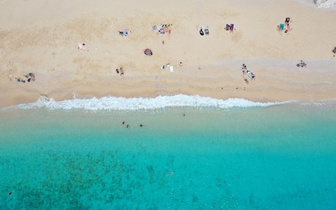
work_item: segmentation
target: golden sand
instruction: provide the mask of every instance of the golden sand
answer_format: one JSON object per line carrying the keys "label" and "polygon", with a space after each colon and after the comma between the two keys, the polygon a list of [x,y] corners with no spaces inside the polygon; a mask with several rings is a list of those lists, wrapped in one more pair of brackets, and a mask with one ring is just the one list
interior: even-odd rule
{"label": "golden sand", "polygon": [[[316,100],[336,98],[336,59],[331,51],[336,45],[336,12],[332,10],[323,10],[305,6],[291,0],[267,1],[224,1],[219,0],[205,1],[186,0],[182,1],[173,0],[169,1],[153,0],[138,1],[78,0],[67,1],[63,0],[53,1],[38,0],[26,1],[13,0],[0,3],[0,107],[36,101],[42,93],[56,100],[72,99],[74,93],[81,97],[103,96],[146,97],[176,94],[198,95],[224,99],[229,98],[243,98],[254,101]],[[171,33],[161,37],[153,30],[152,25],[171,24]],[[287,34],[277,31],[277,25],[284,22],[286,17],[291,17],[291,31]],[[36,73],[36,82],[16,83],[15,76],[24,79],[23,75],[30,72]],[[249,70],[257,75],[254,82],[240,71],[242,63],[246,64]],[[209,26],[210,36],[200,36],[198,30],[201,25]],[[227,23],[235,23],[235,30],[231,33],[224,29]],[[128,29],[132,32],[126,37],[120,36],[118,30]],[[302,58],[308,64],[306,68],[295,67]],[[168,69],[162,70],[161,66],[168,63],[174,67],[174,73]],[[147,56],[141,51],[149,47],[153,52],[153,56]],[[115,69],[119,66],[124,68],[124,76],[120,76]],[[86,50],[78,50],[78,44],[86,43]],[[249,84],[245,83],[244,78],[248,79]],[[183,61],[183,66],[178,65]]]}

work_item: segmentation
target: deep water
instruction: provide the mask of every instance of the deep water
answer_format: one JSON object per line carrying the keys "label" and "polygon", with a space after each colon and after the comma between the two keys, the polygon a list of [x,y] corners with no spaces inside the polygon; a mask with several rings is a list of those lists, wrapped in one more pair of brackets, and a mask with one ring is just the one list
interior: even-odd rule
{"label": "deep water", "polygon": [[336,110],[334,101],[324,103],[298,103],[279,105],[269,107],[225,110],[184,108],[167,108],[154,111],[90,112],[81,110],[65,111],[49,111],[44,108],[24,110],[12,109],[0,111],[0,209],[33,209],[37,208],[70,209],[221,209],[336,209]]}

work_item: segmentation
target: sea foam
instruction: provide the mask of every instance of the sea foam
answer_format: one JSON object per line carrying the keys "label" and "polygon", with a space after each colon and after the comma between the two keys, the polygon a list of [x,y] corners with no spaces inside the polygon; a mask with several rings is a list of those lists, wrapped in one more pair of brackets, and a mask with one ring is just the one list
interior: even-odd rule
{"label": "sea foam", "polygon": [[106,111],[121,110],[129,111],[136,110],[150,110],[167,108],[178,107],[212,108],[226,109],[258,107],[264,107],[287,103],[289,102],[269,102],[265,103],[259,102],[254,102],[239,98],[230,98],[225,100],[206,97],[202,97],[197,95],[191,96],[179,94],[180,95],[166,96],[158,96],[154,98],[134,98],[114,97],[112,96],[99,98],[81,99],[74,98],[70,100],[58,101],[42,96],[37,102],[33,103],[22,104],[11,107],[12,108],[27,109],[46,108],[49,110],[74,110],[79,109],[91,111],[95,111],[106,110]]}
{"label": "sea foam", "polygon": [[336,4],[336,0],[314,0],[314,2],[317,6],[319,8],[328,8],[332,7]]}

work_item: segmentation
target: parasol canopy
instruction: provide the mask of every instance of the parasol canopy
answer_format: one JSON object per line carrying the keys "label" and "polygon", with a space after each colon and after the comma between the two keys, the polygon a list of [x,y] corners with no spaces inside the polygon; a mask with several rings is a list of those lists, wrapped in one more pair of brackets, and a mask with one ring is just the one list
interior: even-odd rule
{"label": "parasol canopy", "polygon": [[144,54],[149,56],[153,55],[152,50],[151,50],[147,48],[147,49],[144,50]]}

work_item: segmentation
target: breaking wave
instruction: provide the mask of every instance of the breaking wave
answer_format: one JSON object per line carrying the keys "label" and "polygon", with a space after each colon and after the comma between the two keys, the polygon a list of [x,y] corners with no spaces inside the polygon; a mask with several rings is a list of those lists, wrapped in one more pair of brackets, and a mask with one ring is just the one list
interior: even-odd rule
{"label": "breaking wave", "polygon": [[336,4],[336,0],[314,0],[314,2],[317,6],[319,8],[328,8],[332,7]]}
{"label": "breaking wave", "polygon": [[121,110],[129,111],[136,110],[150,110],[166,108],[179,107],[211,108],[227,109],[238,108],[265,107],[287,103],[291,101],[283,102],[269,102],[265,103],[259,102],[254,102],[239,98],[230,98],[225,100],[206,97],[202,97],[197,95],[191,96],[179,94],[181,95],[167,96],[158,96],[154,98],[141,98],[143,97],[135,98],[113,97],[112,96],[99,98],[81,99],[73,98],[75,99],[60,101],[56,101],[53,99],[42,95],[37,102],[17,105],[9,108],[29,109],[44,108],[51,110],[72,110],[79,109],[93,111],[108,110],[106,111]]}

